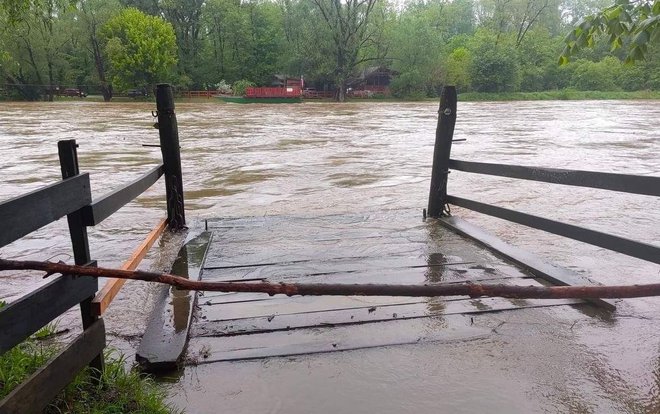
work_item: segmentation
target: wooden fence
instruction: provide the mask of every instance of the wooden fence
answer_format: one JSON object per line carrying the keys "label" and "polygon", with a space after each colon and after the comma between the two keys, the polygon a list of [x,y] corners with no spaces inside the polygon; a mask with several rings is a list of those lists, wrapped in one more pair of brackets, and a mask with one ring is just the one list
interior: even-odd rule
{"label": "wooden fence", "polygon": [[282,97],[301,97],[301,92],[300,88],[296,87],[247,87],[246,90],[245,96],[249,98],[259,98]]}
{"label": "wooden fence", "polygon": [[[431,184],[428,207],[428,214],[432,217],[447,217],[446,205],[455,205],[488,215],[586,243],[650,262],[660,264],[660,247],[614,235],[517,211],[447,194],[447,183],[450,170],[573,186],[593,188],[656,197],[660,197],[660,177],[548,168],[465,161],[450,158],[457,107],[457,97],[455,88],[450,86],[443,89],[441,98],[436,136]],[[442,221],[448,226],[487,245],[490,244],[458,220],[451,218]]]}
{"label": "wooden fence", "polygon": [[[172,230],[185,227],[185,222],[178,135],[171,86],[164,84],[157,87],[158,122],[163,163],[154,167],[137,179],[102,197],[92,200],[89,175],[79,171],[76,141],[70,140],[57,142],[63,180],[29,193],[0,203],[0,248],[31,233],[46,225],[66,216],[76,265],[96,266],[96,262],[90,256],[86,227],[98,224],[153,185],[161,176],[165,174],[168,218],[153,231],[125,264],[126,268],[135,268],[167,222]],[[105,346],[105,328],[101,315],[117,293],[122,283],[111,280],[97,296],[98,283],[95,278],[63,275],[0,309],[0,355],[9,350],[74,306],[80,305],[83,332],[67,345],[43,367],[33,374],[0,402],[0,413],[37,413],[42,411],[65,386],[87,365],[94,368],[97,376],[103,369],[103,350]]]}

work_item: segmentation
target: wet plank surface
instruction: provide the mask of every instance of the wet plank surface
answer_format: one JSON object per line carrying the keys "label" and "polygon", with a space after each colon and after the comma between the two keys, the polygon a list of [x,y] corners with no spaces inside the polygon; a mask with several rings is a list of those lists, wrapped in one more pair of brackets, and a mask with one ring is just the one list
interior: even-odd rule
{"label": "wet plank surface", "polygon": [[[539,285],[540,281],[527,272],[499,258],[434,221],[423,221],[418,210],[396,210],[370,215],[338,215],[318,217],[289,217],[279,216],[208,220],[207,225],[213,237],[202,271],[202,279],[212,281],[240,281],[263,280],[273,282],[422,284],[460,283],[465,281],[522,285]],[[249,293],[208,293],[199,293],[197,314],[192,326],[187,360],[193,363],[224,361],[329,352],[430,341],[475,340],[488,333],[472,326],[470,315],[556,306],[587,306],[580,300],[513,300],[498,298],[475,299],[466,297],[429,298],[374,297],[294,297]]]}

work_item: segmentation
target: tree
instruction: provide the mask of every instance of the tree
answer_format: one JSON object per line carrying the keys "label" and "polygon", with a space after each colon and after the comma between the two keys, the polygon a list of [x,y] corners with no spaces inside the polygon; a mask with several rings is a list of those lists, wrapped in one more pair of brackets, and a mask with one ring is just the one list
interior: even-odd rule
{"label": "tree", "polygon": [[103,26],[102,33],[107,41],[105,50],[109,58],[113,84],[123,89],[135,87],[152,88],[156,83],[168,80],[172,75],[172,69],[177,61],[177,50],[175,33],[171,24],[158,17],[149,16],[134,8],[129,8],[122,11]]}
{"label": "tree", "polygon": [[100,89],[105,101],[110,101],[113,95],[113,87],[111,82],[109,81],[107,72],[108,66],[107,57],[104,51],[103,40],[100,35],[101,27],[109,20],[111,16],[117,8],[117,4],[115,1],[97,0],[83,0],[79,2],[78,13],[80,23],[79,28],[82,32],[85,39],[84,43],[87,50],[92,57]]}
{"label": "tree", "polygon": [[501,39],[497,40],[497,35],[486,31],[482,31],[477,33],[471,42],[471,51],[472,57],[469,68],[469,72],[472,88],[479,92],[507,92],[517,90],[519,85],[520,77],[520,73],[519,60],[517,56],[516,49],[512,46],[512,40],[507,39],[511,44],[504,44]]}
{"label": "tree", "polygon": [[570,58],[584,48],[593,46],[596,38],[600,36],[609,36],[608,41],[613,51],[626,45],[627,54],[626,63],[644,59],[647,54],[649,44],[660,43],[660,0],[618,0],[615,4],[587,17],[565,37],[566,46],[560,57],[560,64],[567,64]]}
{"label": "tree", "polygon": [[282,12],[282,19],[284,39],[280,61],[283,69],[287,74],[304,76],[306,80],[312,80],[318,82],[318,86],[332,82],[334,77],[335,61],[334,54],[335,48],[330,29],[324,20],[318,8],[313,2],[306,0],[277,0]]}
{"label": "tree", "polygon": [[[176,36],[179,53],[179,70],[180,74],[185,74],[193,78],[193,84],[197,83],[195,80],[200,78],[199,74],[200,70],[199,59],[201,51],[202,15],[204,0],[161,0],[160,5],[162,13],[165,17],[173,26]],[[196,84],[197,88],[202,85]]]}
{"label": "tree", "polygon": [[360,56],[361,52],[366,51],[376,41],[380,27],[369,22],[379,0],[313,0],[331,33],[334,48],[333,53],[335,59],[334,78],[338,89],[337,100],[341,102],[345,101],[345,95],[349,78],[360,63],[372,60],[377,60],[383,57],[378,48],[374,49],[376,54],[369,56]]}
{"label": "tree", "polygon": [[52,101],[58,84],[62,79],[66,70],[67,63],[63,52],[71,41],[70,31],[62,21],[62,16],[66,14],[66,3],[53,0],[27,2],[22,8],[16,3],[14,8],[5,9],[7,23],[10,29],[3,32],[7,36],[6,43],[13,46],[7,49],[10,55],[8,61],[10,61],[6,76],[25,99],[38,99],[41,94],[45,92],[48,100]]}

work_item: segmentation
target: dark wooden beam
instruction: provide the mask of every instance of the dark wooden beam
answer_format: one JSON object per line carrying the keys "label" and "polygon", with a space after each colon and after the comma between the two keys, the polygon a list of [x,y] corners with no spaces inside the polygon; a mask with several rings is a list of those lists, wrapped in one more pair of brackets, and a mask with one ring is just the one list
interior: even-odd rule
{"label": "dark wooden beam", "polygon": [[455,196],[447,196],[448,203],[506,220],[583,242],[654,263],[660,264],[660,247],[605,233],[532,215]]}
{"label": "dark wooden beam", "polygon": [[643,195],[660,196],[660,177],[609,173],[588,171],[548,168],[465,161],[451,159],[448,164],[450,169],[473,173],[544,182],[557,184],[593,188]]}
{"label": "dark wooden beam", "polygon": [[[68,224],[74,256],[75,265],[95,266],[97,264],[91,261],[87,229],[84,223],[82,209],[67,215]],[[77,152],[78,145],[75,140],[58,141],[58,152],[63,180],[80,174]],[[80,302],[80,306],[83,329],[87,329],[98,320],[98,316],[94,315],[92,311],[92,302],[95,292],[88,297]],[[100,379],[100,373],[104,370],[103,356],[100,352],[90,365],[95,370],[97,379]]]}
{"label": "dark wooden beam", "polygon": [[26,194],[0,203],[0,226],[2,230],[0,234],[0,247],[4,246],[83,207],[91,202],[91,196],[89,178],[89,174],[83,174],[61,181]]}
{"label": "dark wooden beam", "polygon": [[161,150],[163,159],[166,191],[168,219],[169,227],[175,230],[185,228],[185,214],[182,173],[177,118],[176,120],[175,107],[172,89],[169,84],[158,84],[156,90],[156,96],[158,123]]}
{"label": "dark wooden beam", "polygon": [[445,86],[442,91],[440,104],[438,114],[438,120],[436,132],[431,180],[428,207],[428,215],[432,217],[438,217],[442,215],[446,203],[447,185],[449,170],[449,162],[457,109],[457,96],[455,86]]}
{"label": "dark wooden beam", "polygon": [[85,226],[95,226],[104,220],[125,205],[137,197],[153,185],[163,174],[163,164],[153,168],[137,179],[93,201],[90,205],[85,207],[82,212]]}
{"label": "dark wooden beam", "polygon": [[10,349],[66,311],[95,293],[99,284],[96,278],[84,277],[60,276],[45,285],[9,304],[0,311],[0,354]]}

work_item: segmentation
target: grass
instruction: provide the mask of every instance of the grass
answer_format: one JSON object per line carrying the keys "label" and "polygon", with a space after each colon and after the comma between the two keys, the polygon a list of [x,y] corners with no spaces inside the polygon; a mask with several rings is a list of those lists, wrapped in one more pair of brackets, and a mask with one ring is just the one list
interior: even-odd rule
{"label": "grass", "polygon": [[539,100],[614,100],[637,99],[660,99],[660,91],[592,91],[580,91],[568,89],[560,90],[538,92],[519,92],[487,93],[471,92],[459,94],[459,101],[516,101]]}
{"label": "grass", "polygon": [[[100,381],[94,381],[89,368],[85,369],[62,391],[44,412],[50,414],[78,413],[97,414],[125,414],[129,413],[152,414],[168,414],[180,412],[164,402],[166,393],[154,383],[152,379],[132,370],[126,370],[126,362],[123,356],[108,352],[105,358],[106,365]],[[45,341],[58,333],[56,324],[49,324],[25,341],[0,356],[0,400],[7,395],[38,369],[47,363],[49,359],[56,355],[60,347],[51,340]],[[6,304],[0,300],[0,309]]]}
{"label": "grass", "polygon": [[44,412],[48,414],[72,413],[111,414],[137,413],[144,414],[168,414],[180,412],[165,403],[166,393],[154,383],[152,379],[133,370],[127,371],[125,368],[126,362],[123,356],[115,357],[111,354],[107,354],[105,360],[106,364],[99,383],[94,381],[89,368],[82,372],[56,399]]}

